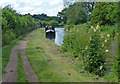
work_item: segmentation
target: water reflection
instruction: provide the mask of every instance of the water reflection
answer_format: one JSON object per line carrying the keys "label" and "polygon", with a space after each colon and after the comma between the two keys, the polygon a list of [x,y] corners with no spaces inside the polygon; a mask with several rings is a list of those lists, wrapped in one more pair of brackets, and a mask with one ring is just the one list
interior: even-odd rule
{"label": "water reflection", "polygon": [[55,34],[56,35],[50,34],[45,37],[48,38],[48,39],[53,41],[54,42],[59,46],[61,46],[62,43],[63,45],[64,33],[64,28],[55,28]]}

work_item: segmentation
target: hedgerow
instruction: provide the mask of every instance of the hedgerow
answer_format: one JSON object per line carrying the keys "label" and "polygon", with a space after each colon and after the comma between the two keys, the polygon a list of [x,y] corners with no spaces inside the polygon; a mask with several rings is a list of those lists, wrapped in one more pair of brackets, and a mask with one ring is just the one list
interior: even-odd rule
{"label": "hedgerow", "polygon": [[22,16],[15,11],[17,10],[15,10],[8,5],[9,6],[7,6],[2,9],[2,46],[4,46],[10,44],[10,42],[22,35],[31,31],[36,28],[36,23],[32,17],[33,16],[29,15]]}

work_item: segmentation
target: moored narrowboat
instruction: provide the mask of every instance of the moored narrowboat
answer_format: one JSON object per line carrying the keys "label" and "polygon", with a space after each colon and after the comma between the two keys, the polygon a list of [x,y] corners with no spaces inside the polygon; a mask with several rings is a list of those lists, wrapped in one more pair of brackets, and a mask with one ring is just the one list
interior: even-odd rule
{"label": "moored narrowboat", "polygon": [[53,39],[55,39],[55,28],[52,26],[46,26],[45,28],[46,38]]}

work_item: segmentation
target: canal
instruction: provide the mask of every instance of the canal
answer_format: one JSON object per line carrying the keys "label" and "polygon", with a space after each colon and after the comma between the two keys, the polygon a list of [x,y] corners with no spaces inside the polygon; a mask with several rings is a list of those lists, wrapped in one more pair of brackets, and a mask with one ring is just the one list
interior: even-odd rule
{"label": "canal", "polygon": [[64,32],[65,28],[55,28],[55,40],[54,38],[52,39],[48,38],[48,39],[53,41],[54,42],[59,46],[61,46],[63,43],[64,36]]}

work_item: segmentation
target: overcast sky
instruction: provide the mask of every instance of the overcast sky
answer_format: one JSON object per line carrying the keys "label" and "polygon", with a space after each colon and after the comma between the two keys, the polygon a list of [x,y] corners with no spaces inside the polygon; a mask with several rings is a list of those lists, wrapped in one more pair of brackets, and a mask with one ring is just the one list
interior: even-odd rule
{"label": "overcast sky", "polygon": [[26,13],[35,14],[39,14],[44,13],[48,15],[49,16],[56,16],[58,12],[59,11],[60,11],[64,8],[63,5],[63,0],[1,0],[3,1],[0,0],[0,7],[2,7],[2,8],[7,5],[9,4],[10,5],[16,10],[18,10],[16,11],[22,14],[28,14]]}

